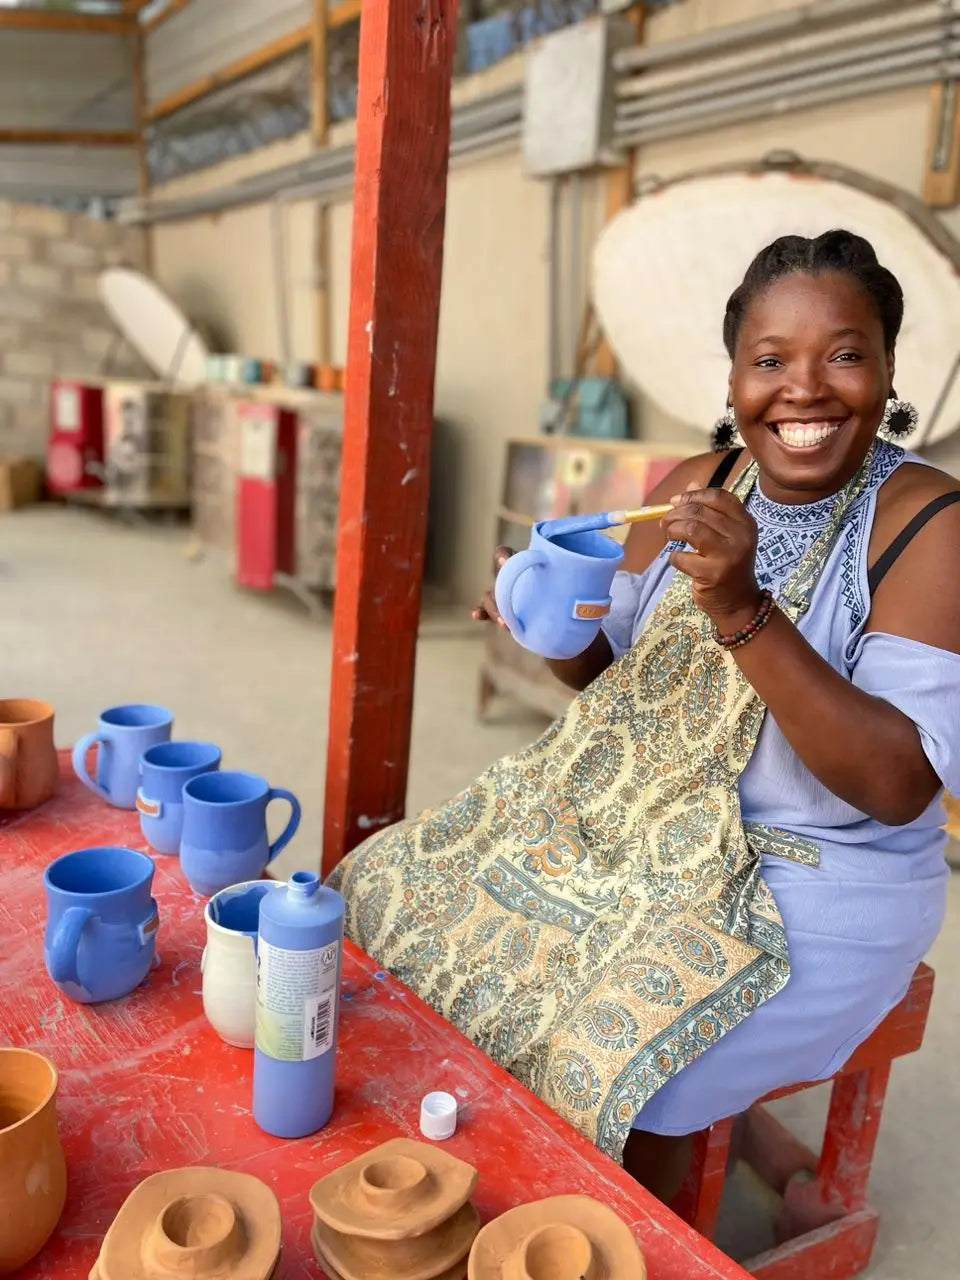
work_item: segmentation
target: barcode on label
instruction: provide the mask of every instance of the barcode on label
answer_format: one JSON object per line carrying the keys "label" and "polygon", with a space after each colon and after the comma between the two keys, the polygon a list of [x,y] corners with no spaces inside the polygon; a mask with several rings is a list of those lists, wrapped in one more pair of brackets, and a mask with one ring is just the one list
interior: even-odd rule
{"label": "barcode on label", "polygon": [[328,1048],[332,1038],[332,997],[328,996],[317,1004],[311,1017],[310,1036],[314,1049],[319,1052],[323,1052]]}

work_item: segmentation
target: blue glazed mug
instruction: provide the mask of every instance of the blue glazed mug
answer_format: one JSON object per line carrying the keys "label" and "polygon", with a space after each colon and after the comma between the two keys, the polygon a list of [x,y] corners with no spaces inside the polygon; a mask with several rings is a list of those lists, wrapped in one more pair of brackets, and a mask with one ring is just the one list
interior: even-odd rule
{"label": "blue glazed mug", "polygon": [[211,743],[170,741],[150,747],[140,759],[140,786],[137,793],[136,805],[144,838],[156,852],[173,856],[179,854],[183,819],[183,787],[195,776],[220,769],[221,750]]}
{"label": "blue glazed mug", "polygon": [[62,856],[47,867],[43,876],[48,910],[45,937],[45,963],[50,976],[64,994],[80,1003],[97,1003],[126,995],[141,984],[154,962],[159,921],[157,905],[150,893],[155,867],[148,855],[122,847],[102,847],[76,851]]}
{"label": "blue glazed mug", "polygon": [[[133,704],[110,709],[100,714],[98,731],[86,735],[75,745],[72,758],[74,771],[82,783],[116,808],[135,810],[139,782],[141,757],[146,750],[157,743],[170,741],[174,715],[165,708],[144,704]],[[95,744],[99,746],[95,781],[89,774],[86,762],[88,751]]]}
{"label": "blue glazed mug", "polygon": [[599,532],[584,532],[545,538],[539,524],[533,527],[529,548],[509,558],[499,570],[495,585],[496,604],[513,637],[526,649],[548,659],[568,659],[578,656],[591,645],[610,609],[612,581],[624,557],[624,547]]}
{"label": "blue glazed mug", "polygon": [[[180,855],[183,871],[194,892],[206,897],[234,884],[260,877],[265,868],[289,843],[299,826],[301,812],[298,800],[290,791],[270,787],[264,779],[254,774],[235,771],[204,773],[188,782],[183,789],[183,826]],[[272,800],[282,798],[289,802],[292,812],[285,831],[273,844],[269,843],[266,821],[267,807]]]}

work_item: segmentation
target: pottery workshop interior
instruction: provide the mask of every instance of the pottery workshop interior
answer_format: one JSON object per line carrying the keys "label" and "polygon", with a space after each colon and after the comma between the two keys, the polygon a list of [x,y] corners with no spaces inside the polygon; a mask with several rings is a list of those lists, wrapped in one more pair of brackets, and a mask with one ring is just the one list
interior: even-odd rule
{"label": "pottery workshop interior", "polygon": [[960,0],[0,0],[0,1276],[53,1280],[943,1280],[960,1275],[956,1135],[960,1112]]}

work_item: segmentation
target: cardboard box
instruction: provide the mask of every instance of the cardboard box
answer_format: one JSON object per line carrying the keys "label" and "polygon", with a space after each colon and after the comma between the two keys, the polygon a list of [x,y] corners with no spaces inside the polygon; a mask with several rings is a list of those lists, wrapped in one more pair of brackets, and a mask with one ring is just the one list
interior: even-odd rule
{"label": "cardboard box", "polygon": [[23,458],[0,459],[0,512],[9,511],[35,503],[39,501],[41,490],[41,473],[39,468],[32,460]]}

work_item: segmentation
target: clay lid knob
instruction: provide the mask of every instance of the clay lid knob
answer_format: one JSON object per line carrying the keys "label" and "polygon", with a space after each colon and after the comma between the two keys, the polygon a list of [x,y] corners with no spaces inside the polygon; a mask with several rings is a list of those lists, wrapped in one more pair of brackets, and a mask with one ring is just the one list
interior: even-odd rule
{"label": "clay lid knob", "polygon": [[234,1205],[218,1193],[178,1197],[166,1205],[157,1218],[154,1229],[145,1244],[145,1253],[157,1268],[172,1275],[199,1277],[220,1272],[225,1265],[241,1256],[245,1247],[245,1231]]}
{"label": "clay lid knob", "polygon": [[504,1280],[601,1280],[601,1275],[594,1249],[588,1236],[576,1227],[563,1224],[552,1224],[535,1231],[522,1242],[504,1270]]}
{"label": "clay lid knob", "polygon": [[391,1216],[400,1213],[421,1199],[428,1188],[430,1176],[425,1166],[419,1161],[410,1157],[398,1155],[371,1162],[361,1170],[358,1179],[360,1192],[377,1216]]}

